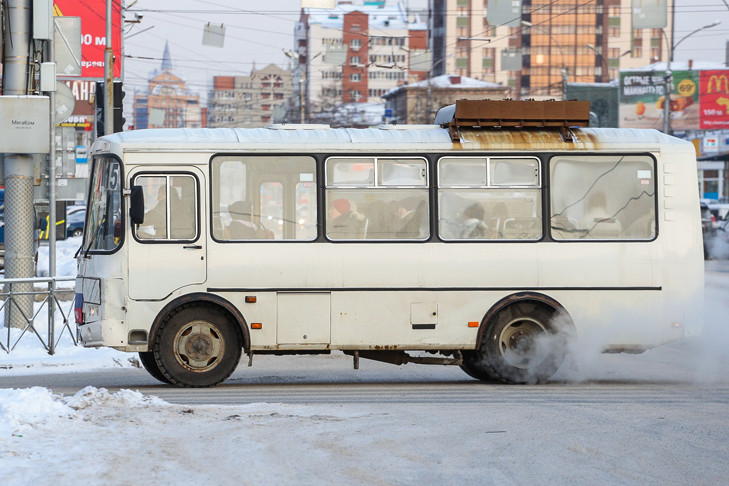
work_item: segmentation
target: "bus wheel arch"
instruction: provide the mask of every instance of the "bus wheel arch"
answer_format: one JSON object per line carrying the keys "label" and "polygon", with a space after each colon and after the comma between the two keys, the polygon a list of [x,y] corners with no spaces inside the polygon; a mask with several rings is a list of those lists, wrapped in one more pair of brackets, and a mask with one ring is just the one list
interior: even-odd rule
{"label": "bus wheel arch", "polygon": [[572,319],[562,305],[554,299],[543,294],[532,292],[511,294],[495,304],[483,318],[479,331],[476,349],[463,352],[463,369],[469,376],[488,381],[500,381],[514,383],[536,383],[544,381],[554,374],[562,363],[567,353],[570,338],[574,333],[574,325]]}
{"label": "bus wheel arch", "polygon": [[210,309],[216,309],[226,315],[234,324],[243,348],[244,352],[247,352],[250,346],[250,334],[245,319],[235,306],[225,299],[215,295],[199,293],[185,295],[174,300],[167,304],[158,314],[153,323],[149,333],[148,341],[150,346],[154,343],[156,335],[163,323],[168,320],[177,312],[181,309],[195,305],[203,306]]}

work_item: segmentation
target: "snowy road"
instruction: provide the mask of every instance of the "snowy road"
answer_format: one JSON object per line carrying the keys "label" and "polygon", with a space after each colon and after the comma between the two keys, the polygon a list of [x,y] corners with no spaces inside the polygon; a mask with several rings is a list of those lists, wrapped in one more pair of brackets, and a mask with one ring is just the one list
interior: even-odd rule
{"label": "snowy road", "polygon": [[567,362],[549,383],[535,387],[480,384],[455,367],[405,365],[400,367],[365,360],[353,371],[351,358],[338,354],[315,356],[255,356],[252,368],[242,363],[229,380],[215,389],[195,390],[162,386],[128,359],[135,356],[107,350],[61,348],[53,358],[30,347],[30,341],[9,355],[0,355],[0,479],[2,486],[95,484],[128,485],[136,484],[297,485],[531,485],[570,485],[601,484],[673,486],[727,484],[729,470],[729,263],[708,262],[706,281],[706,326],[703,336],[672,343],[639,355],[597,355],[588,360]]}

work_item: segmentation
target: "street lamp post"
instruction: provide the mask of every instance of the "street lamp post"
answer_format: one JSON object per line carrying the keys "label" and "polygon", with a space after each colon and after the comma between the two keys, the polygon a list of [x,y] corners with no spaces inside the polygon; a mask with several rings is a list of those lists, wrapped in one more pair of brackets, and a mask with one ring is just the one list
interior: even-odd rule
{"label": "street lamp post", "polygon": [[[598,56],[600,56],[602,63],[604,67],[604,73],[607,73],[608,81],[610,78],[608,61],[605,58],[603,54],[599,51],[597,47],[589,43],[585,45],[585,46],[594,52]],[[633,50],[627,50],[618,57],[613,59],[619,59],[626,55],[630,54]],[[604,74],[603,77],[604,79]]]}
{"label": "street lamp post", "polygon": [[[535,25],[528,21],[522,20],[520,24],[527,28],[539,31],[548,36],[553,41],[557,48],[562,59],[561,73],[562,85],[562,93],[563,99],[566,99],[566,85],[569,76],[565,64],[565,60],[566,56],[563,47],[557,39],[551,32],[536,25]],[[550,65],[548,69],[547,79],[548,93],[551,93],[551,44],[550,47]]]}
{"label": "street lamp post", "polygon": [[670,113],[670,94],[672,90],[672,86],[673,78],[671,70],[671,62],[676,48],[685,40],[691,36],[699,32],[716,26],[722,22],[720,21],[716,21],[712,23],[699,28],[689,33],[674,44],[669,41],[664,29],[660,29],[663,35],[668,49],[667,62],[664,83],[663,119],[663,132],[670,135],[671,134]]}

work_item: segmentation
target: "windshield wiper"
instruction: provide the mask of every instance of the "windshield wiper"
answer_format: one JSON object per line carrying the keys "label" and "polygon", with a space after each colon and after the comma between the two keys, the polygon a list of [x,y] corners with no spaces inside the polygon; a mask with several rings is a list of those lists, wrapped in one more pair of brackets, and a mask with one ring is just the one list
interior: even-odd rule
{"label": "windshield wiper", "polygon": [[[89,242],[89,246],[85,249],[84,254],[84,258],[88,258],[88,254],[93,243],[96,239],[98,236],[100,231],[103,227],[106,221],[106,218],[104,217],[97,227]],[[83,248],[83,244],[79,249]]]}

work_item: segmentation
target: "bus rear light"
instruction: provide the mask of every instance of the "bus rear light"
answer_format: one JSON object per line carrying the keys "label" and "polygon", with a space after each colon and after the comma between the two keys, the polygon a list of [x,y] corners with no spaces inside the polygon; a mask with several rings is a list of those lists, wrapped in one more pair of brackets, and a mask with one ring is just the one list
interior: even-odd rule
{"label": "bus rear light", "polygon": [[83,324],[83,294],[79,293],[76,293],[75,296],[74,310],[75,320],[77,324]]}
{"label": "bus rear light", "polygon": [[262,329],[262,323],[251,323],[251,329]]}
{"label": "bus rear light", "polygon": [[479,322],[475,321],[469,321],[468,323],[468,327],[473,328],[479,327]]}

